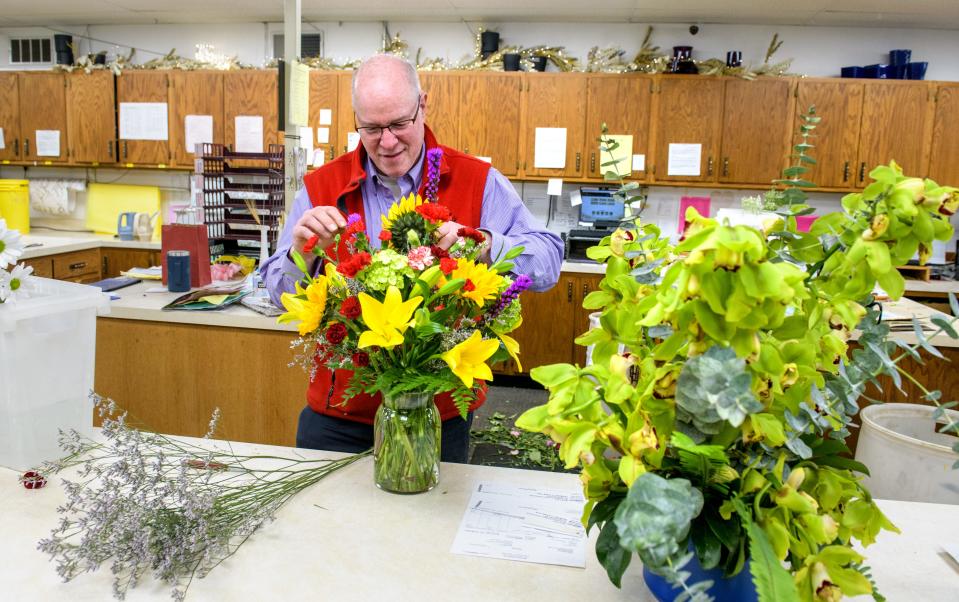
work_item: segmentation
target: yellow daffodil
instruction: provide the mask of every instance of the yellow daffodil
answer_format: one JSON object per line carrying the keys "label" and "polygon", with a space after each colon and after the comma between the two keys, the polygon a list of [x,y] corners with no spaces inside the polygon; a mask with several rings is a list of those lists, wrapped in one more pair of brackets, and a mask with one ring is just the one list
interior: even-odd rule
{"label": "yellow daffodil", "polygon": [[468,281],[459,291],[460,295],[475,302],[478,306],[482,307],[485,301],[496,297],[503,284],[503,277],[494,271],[490,271],[485,264],[475,262],[460,257],[457,261],[457,266],[450,275],[450,279],[464,279]]}
{"label": "yellow daffodil", "polygon": [[485,362],[493,355],[499,346],[499,342],[493,339],[483,340],[480,333],[477,329],[470,337],[440,356],[450,367],[454,374],[470,389],[473,385],[473,379],[492,380],[492,371]]}
{"label": "yellow daffodil", "polygon": [[362,333],[358,339],[358,348],[377,346],[391,348],[403,343],[403,333],[411,326],[413,313],[418,305],[423,301],[422,297],[415,297],[404,302],[401,293],[397,287],[391,285],[387,290],[383,303],[365,293],[360,293],[358,296],[361,307],[361,316],[369,330]]}
{"label": "yellow daffodil", "polygon": [[387,230],[391,229],[394,221],[401,216],[408,213],[414,212],[417,206],[423,205],[426,201],[416,194],[410,193],[408,196],[393,204],[390,208],[387,215],[381,215],[382,229]]}
{"label": "yellow daffodil", "polygon": [[283,293],[280,300],[287,311],[277,319],[279,323],[298,322],[299,335],[304,336],[318,328],[326,307],[328,287],[328,279],[324,276],[319,276],[304,289],[300,284],[296,282],[296,293]]}

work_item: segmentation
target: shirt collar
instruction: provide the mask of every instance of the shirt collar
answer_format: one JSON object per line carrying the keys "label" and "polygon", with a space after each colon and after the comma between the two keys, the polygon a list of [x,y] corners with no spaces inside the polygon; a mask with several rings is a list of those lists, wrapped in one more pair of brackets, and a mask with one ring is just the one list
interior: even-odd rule
{"label": "shirt collar", "polygon": [[[408,178],[407,182],[412,182],[411,190],[418,191],[423,177],[423,166],[426,148],[425,140],[417,161],[406,174],[397,179],[398,184]],[[377,185],[385,186],[381,180],[382,177],[369,155],[366,154],[365,171]]]}

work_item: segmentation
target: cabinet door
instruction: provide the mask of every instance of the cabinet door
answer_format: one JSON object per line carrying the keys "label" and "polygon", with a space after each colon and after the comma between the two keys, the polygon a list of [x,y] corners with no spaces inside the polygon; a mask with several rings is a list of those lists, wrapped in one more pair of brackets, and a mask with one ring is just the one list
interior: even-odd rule
{"label": "cabinet door", "polygon": [[68,150],[65,83],[65,75],[61,73],[33,72],[34,73],[19,73],[20,118],[23,143],[23,159],[37,161],[66,161]]}
{"label": "cabinet door", "polygon": [[[576,301],[572,337],[575,339],[589,330],[589,316],[592,310],[583,309],[583,303],[588,294],[599,289],[599,283],[604,276],[600,274],[584,274],[576,277],[575,295]],[[586,347],[578,345],[573,342],[573,362],[584,367],[586,360]]]}
{"label": "cabinet door", "polygon": [[[582,155],[585,142],[586,78],[585,74],[567,73],[549,74],[534,73],[527,75],[526,136],[525,174],[532,176],[579,178],[584,175]],[[556,168],[536,167],[536,128],[565,128],[565,166]],[[499,116],[495,127],[504,127],[508,123]],[[559,150],[552,146],[551,151]]]}
{"label": "cabinet door", "polygon": [[172,91],[170,101],[170,141],[174,163],[180,166],[193,166],[195,157],[194,148],[187,148],[186,129],[187,116],[191,116],[191,122],[195,123],[201,119],[212,118],[212,143],[224,143],[223,101],[224,97],[223,72],[197,71],[186,72],[172,72],[169,77]]}
{"label": "cabinet door", "polygon": [[797,144],[802,140],[797,131],[802,117],[811,107],[815,106],[816,116],[821,118],[811,138],[814,148],[809,153],[817,164],[805,165],[809,170],[803,177],[821,187],[849,187],[853,185],[858,156],[863,93],[863,84],[853,82],[823,82],[799,81],[795,117],[791,124],[794,134],[792,143]]}
{"label": "cabinet door", "polygon": [[930,178],[941,184],[954,186],[959,185],[959,137],[956,133],[959,122],[959,85],[951,84],[943,84],[938,87],[936,99],[936,108],[933,129],[929,173]]}
{"label": "cabinet door", "polygon": [[21,160],[21,147],[18,74],[13,72],[0,73],[0,128],[2,128],[2,144],[0,144],[0,160]]}
{"label": "cabinet door", "polygon": [[632,135],[632,155],[648,156],[650,135],[650,113],[652,78],[646,76],[624,75],[598,75],[589,75],[587,87],[588,107],[585,134],[586,143],[584,151],[589,161],[587,177],[602,179],[605,172],[618,170],[621,175],[631,172],[630,179],[645,179],[646,171],[632,171],[632,156],[614,166],[601,167],[604,159],[600,157],[598,137],[600,137],[602,124],[606,123],[610,135]]}
{"label": "cabinet door", "polygon": [[339,116],[333,116],[337,131],[336,136],[336,156],[349,152],[349,141],[352,136],[355,140],[355,144],[359,144],[359,137],[355,128],[356,124],[352,104],[352,72],[339,73],[337,78],[338,110]]}
{"label": "cabinet door", "polygon": [[67,86],[67,119],[71,162],[88,163],[114,163],[116,159],[116,126],[114,76],[111,71],[95,71],[88,74],[80,72],[66,76]]}
{"label": "cabinet door", "polygon": [[[715,182],[717,173],[715,163],[718,154],[721,120],[723,113],[724,81],[719,79],[707,79],[702,76],[662,76],[657,86],[658,94],[656,101],[658,108],[655,130],[655,156],[654,177],[656,181]],[[687,169],[680,169],[680,151],[688,151],[691,147],[675,148],[676,155],[672,171],[670,167],[670,145],[686,145],[699,144],[699,167],[686,163]]]}
{"label": "cabinet door", "polygon": [[458,146],[459,126],[461,120],[460,87],[460,78],[458,74],[446,72],[428,72],[419,74],[422,91],[427,95],[427,123],[441,144],[454,147]]}
{"label": "cabinet door", "polygon": [[122,271],[126,271],[134,267],[144,268],[158,265],[158,252],[153,250],[139,249],[109,248],[100,248],[102,278],[118,277]]}
{"label": "cabinet door", "polygon": [[876,166],[895,160],[902,168],[906,174],[919,176],[924,172],[923,157],[928,122],[927,111],[930,101],[929,86],[924,82],[897,82],[879,81],[865,83],[859,158],[859,171],[856,175],[856,183],[861,186],[867,183],[869,171]]}
{"label": "cabinet door", "polygon": [[518,73],[471,73],[460,76],[460,107],[459,148],[468,154],[491,158],[492,165],[504,175],[513,176],[519,174],[520,104],[523,75]]}
{"label": "cabinet door", "polygon": [[277,69],[232,71],[224,73],[224,98],[225,144],[237,150],[237,131],[237,117],[262,117],[262,152],[267,152],[270,144],[279,143],[278,124],[278,78]]}
{"label": "cabinet door", "polygon": [[[323,151],[325,161],[333,160],[335,153],[337,126],[336,121],[339,113],[338,102],[338,74],[334,72],[327,72],[310,70],[309,112],[308,125],[313,128],[314,141],[312,142],[314,149]],[[328,114],[330,120],[326,123],[321,123],[321,118]],[[308,163],[313,164],[313,157],[308,157]],[[323,138],[327,142],[320,142]]]}
{"label": "cabinet door", "polygon": [[725,85],[721,160],[719,181],[726,183],[744,183],[767,184],[780,177],[785,163],[790,135],[790,117],[793,113],[790,94],[792,83],[788,80],[772,78],[753,81],[734,79],[727,80]]}
{"label": "cabinet door", "polygon": [[562,275],[556,285],[550,290],[543,292],[526,291],[520,296],[523,310],[523,324],[511,334],[519,343],[523,372],[527,373],[534,367],[556,363],[571,363],[573,351],[574,303],[578,281],[576,277]]}
{"label": "cabinet door", "polygon": [[169,134],[169,110],[166,136],[159,140],[134,138],[134,134],[125,131],[125,121],[131,118],[128,111],[135,110],[133,103],[162,103],[168,106],[169,86],[169,74],[164,71],[138,71],[126,70],[116,79],[119,128],[119,159],[121,163],[136,164],[167,164],[171,162]]}

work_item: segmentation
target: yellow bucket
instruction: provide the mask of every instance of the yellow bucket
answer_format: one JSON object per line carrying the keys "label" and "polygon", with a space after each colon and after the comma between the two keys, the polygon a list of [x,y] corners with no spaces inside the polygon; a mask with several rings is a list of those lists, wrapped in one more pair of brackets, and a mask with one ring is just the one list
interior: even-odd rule
{"label": "yellow bucket", "polygon": [[30,232],[29,205],[29,182],[25,180],[0,179],[0,218],[4,219],[8,228],[17,230],[24,235]]}

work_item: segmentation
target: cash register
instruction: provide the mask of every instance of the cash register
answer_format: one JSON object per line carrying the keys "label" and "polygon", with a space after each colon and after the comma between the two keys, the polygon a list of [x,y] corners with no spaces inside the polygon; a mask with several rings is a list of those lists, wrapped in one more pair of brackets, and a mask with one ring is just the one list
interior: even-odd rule
{"label": "cash register", "polygon": [[608,235],[618,227],[625,214],[625,206],[621,199],[615,197],[616,188],[596,187],[584,187],[580,189],[582,202],[579,207],[579,224],[580,228],[574,229],[563,235],[567,260],[587,262],[591,261],[586,254],[587,249],[598,244],[601,239]]}

